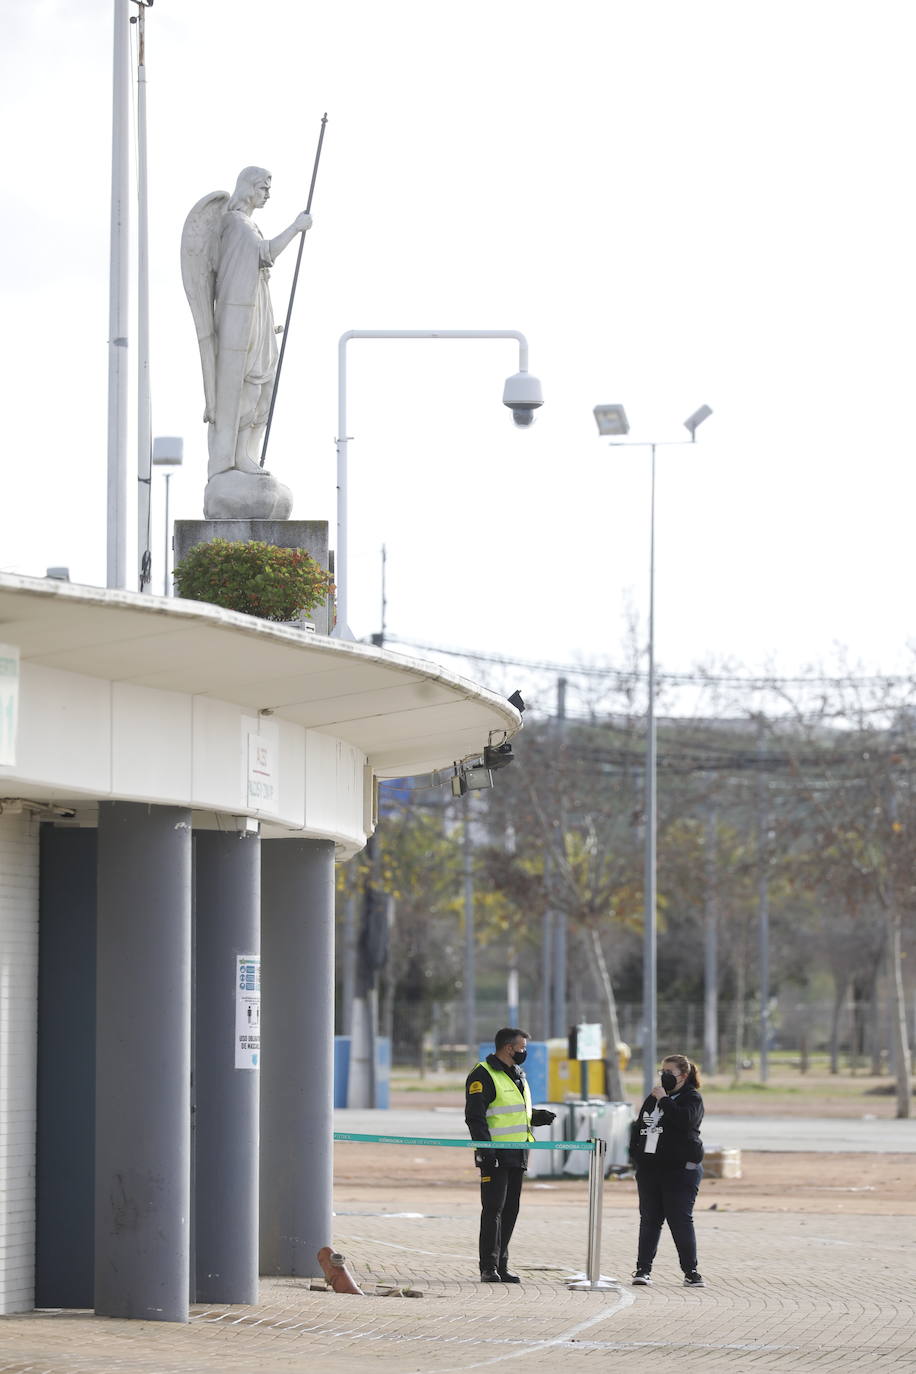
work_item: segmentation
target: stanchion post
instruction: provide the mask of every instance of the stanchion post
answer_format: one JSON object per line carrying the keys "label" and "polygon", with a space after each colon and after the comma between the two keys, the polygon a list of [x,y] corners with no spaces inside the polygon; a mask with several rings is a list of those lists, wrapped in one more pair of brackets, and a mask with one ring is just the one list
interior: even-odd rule
{"label": "stanchion post", "polygon": [[[608,1142],[601,1138],[592,1137],[587,1141],[570,1141],[530,1142],[527,1148],[551,1150],[558,1149],[588,1151],[590,1155],[588,1181],[588,1221],[587,1266],[585,1274],[579,1273],[565,1281],[570,1289],[592,1290],[617,1288],[619,1280],[600,1273],[604,1175]],[[483,1149],[516,1149],[516,1145],[511,1142],[478,1141],[461,1139],[394,1136],[344,1132],[334,1132],[334,1140],[341,1141],[392,1144],[419,1146],[435,1146]]]}
{"label": "stanchion post", "polygon": [[603,1190],[606,1150],[605,1139],[593,1137],[591,1141],[593,1148],[589,1163],[588,1241],[587,1266],[587,1278],[590,1286],[596,1285],[600,1279],[601,1245]]}

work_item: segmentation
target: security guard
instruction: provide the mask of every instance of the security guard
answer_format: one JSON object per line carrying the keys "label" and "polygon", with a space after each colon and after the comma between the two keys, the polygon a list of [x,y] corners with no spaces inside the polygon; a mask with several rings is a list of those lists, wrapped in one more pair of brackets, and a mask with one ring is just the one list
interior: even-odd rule
{"label": "security guard", "polygon": [[[551,1124],[556,1114],[543,1109],[533,1110],[527,1079],[521,1067],[527,1056],[528,1033],[516,1028],[502,1028],[495,1035],[495,1052],[476,1065],[467,1078],[465,1116],[472,1140],[527,1143],[533,1140],[532,1127]],[[520,1283],[520,1277],[508,1270],[508,1248],[518,1214],[523,1177],[527,1166],[528,1150],[521,1148],[517,1150],[475,1150],[475,1163],[481,1172],[481,1215],[479,1245],[480,1282]]]}

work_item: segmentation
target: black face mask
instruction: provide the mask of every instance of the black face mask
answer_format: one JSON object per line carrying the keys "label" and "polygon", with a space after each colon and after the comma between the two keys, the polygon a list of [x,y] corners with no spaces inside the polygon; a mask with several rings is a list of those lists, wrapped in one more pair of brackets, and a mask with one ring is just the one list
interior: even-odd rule
{"label": "black face mask", "polygon": [[670,1093],[677,1085],[677,1076],[673,1073],[669,1071],[663,1071],[661,1074],[661,1085],[666,1093]]}
{"label": "black face mask", "polygon": [[519,1066],[525,1062],[527,1058],[527,1050],[522,1050],[512,1052],[512,1058],[515,1064]]}

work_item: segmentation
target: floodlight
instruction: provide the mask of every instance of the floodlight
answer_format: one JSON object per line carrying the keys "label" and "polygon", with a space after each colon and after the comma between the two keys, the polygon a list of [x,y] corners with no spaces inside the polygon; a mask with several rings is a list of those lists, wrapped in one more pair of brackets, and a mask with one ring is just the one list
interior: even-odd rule
{"label": "floodlight", "polygon": [[691,441],[695,441],[695,431],[713,412],[711,408],[707,405],[703,405],[688,418],[684,421],[684,425],[691,434]]}
{"label": "floodlight", "polygon": [[618,404],[608,404],[594,406],[594,413],[600,436],[623,436],[629,432],[629,423],[623,406]]}

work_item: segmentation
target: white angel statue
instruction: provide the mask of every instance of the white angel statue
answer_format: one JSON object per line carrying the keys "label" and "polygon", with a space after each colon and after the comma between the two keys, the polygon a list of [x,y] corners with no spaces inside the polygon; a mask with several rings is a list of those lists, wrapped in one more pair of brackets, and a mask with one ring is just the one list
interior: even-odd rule
{"label": "white angel statue", "polygon": [[271,174],[261,167],[247,167],[240,173],[233,195],[218,191],[205,196],[191,209],[183,228],[181,244],[182,276],[198,335],[205,394],[205,420],[208,424],[208,478],[232,469],[262,475],[259,458],[277,371],[278,350],[268,282],[270,266],[296,235],[311,228],[312,216],[303,212],[278,236],[266,241],[250,218],[253,210],[262,208],[270,196]]}

